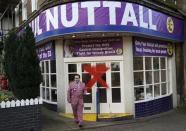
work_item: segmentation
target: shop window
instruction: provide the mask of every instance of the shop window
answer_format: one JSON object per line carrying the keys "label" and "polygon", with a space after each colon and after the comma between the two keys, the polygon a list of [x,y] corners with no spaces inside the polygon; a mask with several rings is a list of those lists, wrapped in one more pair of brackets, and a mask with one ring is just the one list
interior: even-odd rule
{"label": "shop window", "polygon": [[44,101],[49,102],[53,102],[57,104],[56,101],[57,103],[57,91],[56,86],[57,88],[56,72],[56,61],[54,60],[44,60],[40,62],[41,69],[42,75],[42,82],[40,87],[41,89],[40,95],[41,95]]}
{"label": "shop window", "polygon": [[134,57],[134,62],[133,60],[134,64],[134,70],[143,70],[143,57]]}
{"label": "shop window", "polygon": [[134,88],[135,100],[138,101],[153,99],[154,98],[163,96],[168,94],[171,93],[170,90],[169,84],[167,80],[167,57],[134,57],[133,61],[134,67],[133,65],[134,71]]}
{"label": "shop window", "polygon": [[155,85],[154,86],[154,97],[156,97],[160,96],[160,86],[161,85],[157,84]]}
{"label": "shop window", "polygon": [[[106,73],[104,73],[101,77],[101,79],[107,83],[106,78]],[[102,87],[101,83],[97,82],[97,87]]]}
{"label": "shop window", "polygon": [[112,103],[120,103],[121,101],[121,92],[120,88],[112,88]]}
{"label": "shop window", "polygon": [[120,71],[120,63],[118,62],[113,62],[115,63],[111,63],[111,71]]}
{"label": "shop window", "polygon": [[153,97],[153,90],[152,85],[146,85],[146,99],[152,99]]}
{"label": "shop window", "polygon": [[99,88],[99,102],[102,103],[107,103],[107,93],[106,88]]}
{"label": "shop window", "polygon": [[144,87],[142,86],[143,87],[139,87],[134,89],[135,95],[135,99],[136,101],[143,100],[144,100]]}
{"label": "shop window", "polygon": [[69,73],[76,72],[77,72],[77,68],[76,64],[68,64],[68,71]]}
{"label": "shop window", "polygon": [[144,84],[143,79],[143,72],[134,72],[134,85],[143,85]]}
{"label": "shop window", "polygon": [[52,89],[51,92],[52,96],[51,94],[52,98],[52,101],[57,102],[57,90],[56,89]]}
{"label": "shop window", "polygon": [[120,87],[120,72],[112,72],[111,75],[111,79],[112,87]]}
{"label": "shop window", "polygon": [[151,57],[146,57],[145,60],[145,70],[152,70],[152,66]]}
{"label": "shop window", "polygon": [[167,84],[166,83],[162,83],[161,86],[161,93],[162,95],[166,95],[167,93]]}

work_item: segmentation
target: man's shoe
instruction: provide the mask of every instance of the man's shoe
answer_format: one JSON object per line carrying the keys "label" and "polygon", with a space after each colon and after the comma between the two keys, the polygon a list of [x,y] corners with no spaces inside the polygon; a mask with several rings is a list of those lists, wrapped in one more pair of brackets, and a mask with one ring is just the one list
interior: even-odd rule
{"label": "man's shoe", "polygon": [[82,128],[84,126],[81,124],[79,124],[79,127]]}

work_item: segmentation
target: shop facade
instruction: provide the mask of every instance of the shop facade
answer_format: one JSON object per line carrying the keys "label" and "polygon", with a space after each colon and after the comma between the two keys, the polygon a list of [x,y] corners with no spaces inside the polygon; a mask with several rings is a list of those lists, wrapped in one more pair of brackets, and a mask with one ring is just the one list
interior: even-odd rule
{"label": "shop facade", "polygon": [[[39,56],[43,79],[40,89],[40,94],[47,106],[52,109],[67,113],[72,113],[70,105],[67,101],[67,91],[69,83],[72,81],[75,74],[80,74],[82,80],[89,88],[90,95],[84,95],[84,113],[96,113],[99,100],[100,113],[129,113],[136,117],[140,117],[152,115],[167,111],[177,106],[176,76],[175,59],[175,53],[174,49],[175,45],[183,41],[183,20],[163,13],[138,4],[125,2],[113,1],[88,1],[86,2],[77,2],[54,6],[40,13],[30,24],[36,37],[38,58]],[[101,75],[95,80],[95,72]]]}

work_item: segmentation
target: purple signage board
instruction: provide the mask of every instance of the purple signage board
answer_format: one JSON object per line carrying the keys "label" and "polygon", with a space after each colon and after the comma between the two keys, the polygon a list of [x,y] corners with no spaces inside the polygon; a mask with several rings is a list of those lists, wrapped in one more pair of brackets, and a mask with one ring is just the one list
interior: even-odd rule
{"label": "purple signage board", "polygon": [[55,58],[55,51],[53,42],[49,42],[51,43],[48,43],[42,46],[37,47],[36,51],[38,55],[38,57],[40,61],[45,60],[54,60]]}
{"label": "purple signage board", "polygon": [[172,56],[173,54],[174,49],[172,44],[164,41],[161,41],[149,39],[146,38],[134,37],[133,42],[133,48],[134,56]]}
{"label": "purple signage board", "polygon": [[127,32],[144,35],[162,38],[169,40],[179,41],[180,42],[184,40],[184,23],[183,19],[180,19],[149,8],[139,4],[126,2],[122,1],[106,1],[87,1],[68,3],[62,5],[58,5],[50,8],[42,12],[34,19],[30,23],[36,38],[36,42],[52,37],[61,35],[77,33],[90,32]]}
{"label": "purple signage board", "polygon": [[86,39],[82,39],[66,40],[64,44],[64,57],[68,58],[71,57],[86,57],[103,56],[111,56],[122,55],[123,53],[123,47],[122,38],[118,37],[114,38],[115,37],[111,38],[98,38]]}

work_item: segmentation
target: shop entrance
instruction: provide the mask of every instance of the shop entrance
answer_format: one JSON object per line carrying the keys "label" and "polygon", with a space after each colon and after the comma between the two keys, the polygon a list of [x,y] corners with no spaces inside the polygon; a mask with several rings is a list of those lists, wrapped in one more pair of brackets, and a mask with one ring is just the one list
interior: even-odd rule
{"label": "shop entrance", "polygon": [[101,78],[106,82],[109,87],[108,88],[102,87],[102,83],[97,82],[93,85],[89,95],[85,95],[84,98],[84,113],[96,113],[96,91],[98,87],[99,93],[100,109],[100,113],[124,113],[124,98],[123,93],[124,95],[123,82],[123,62],[121,61],[115,61],[109,62],[110,61],[102,62],[91,62],[71,63],[66,63],[66,70],[68,75],[66,78],[67,83],[72,82],[75,74],[80,74],[81,78],[81,82],[82,80],[86,85],[93,77],[94,76],[84,70],[84,67],[87,66],[95,67],[99,65],[103,65],[109,68],[102,76]]}

